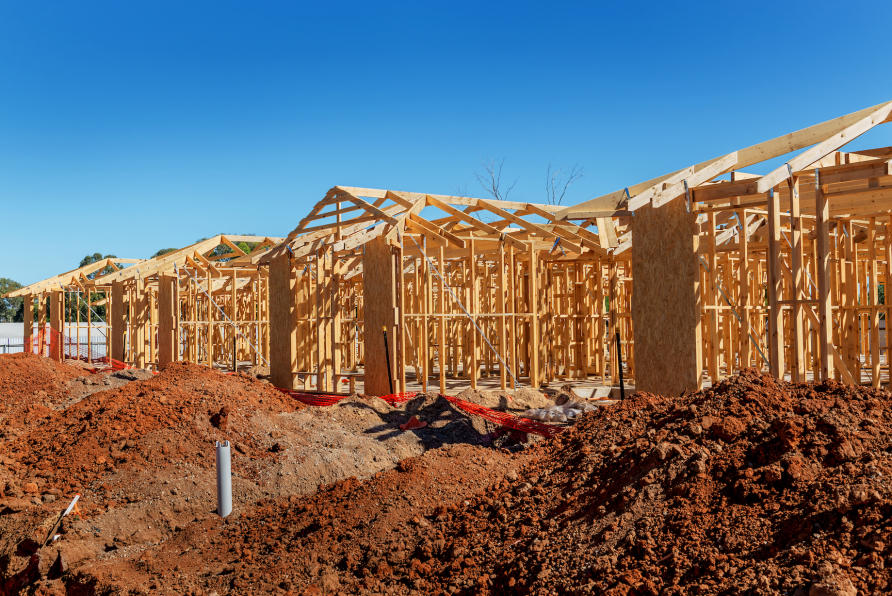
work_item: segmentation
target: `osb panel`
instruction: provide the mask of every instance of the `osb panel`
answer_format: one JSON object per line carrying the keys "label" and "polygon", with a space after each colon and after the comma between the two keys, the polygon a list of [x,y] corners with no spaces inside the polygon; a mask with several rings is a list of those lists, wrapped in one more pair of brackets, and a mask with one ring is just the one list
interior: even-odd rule
{"label": "osb panel", "polygon": [[396,362],[394,347],[397,327],[395,323],[395,310],[397,305],[394,275],[394,258],[392,249],[383,238],[376,238],[364,246],[363,261],[364,332],[364,392],[369,395],[385,395],[391,393],[384,342],[383,329],[387,328],[387,336],[391,366]]}
{"label": "osb panel", "polygon": [[64,337],[63,320],[63,296],[61,291],[54,291],[50,293],[50,324],[53,332],[50,345],[51,347],[50,357],[55,360],[60,361],[63,359],[62,342],[61,338]]}
{"label": "osb panel", "polygon": [[176,278],[162,274],[159,278],[158,291],[158,364],[166,364],[178,359],[178,354],[174,352],[176,348],[175,336],[176,326],[175,320],[176,288]]}
{"label": "osb panel", "polygon": [[670,395],[700,388],[701,381],[701,313],[698,288],[699,278],[697,255],[697,239],[694,214],[687,213],[683,197],[655,209],[648,205],[636,211],[633,219],[633,280],[632,309],[636,367],[636,390]]}
{"label": "osb panel", "polygon": [[111,344],[111,358],[119,361],[123,361],[125,357],[124,335],[125,331],[124,316],[125,308],[123,288],[122,282],[115,282],[112,284],[110,308],[111,334],[110,342]]}
{"label": "osb panel", "polygon": [[294,389],[297,335],[295,309],[295,300],[296,282],[292,270],[291,262],[287,254],[274,258],[270,264],[269,280],[270,324],[270,379],[274,386],[289,389]]}

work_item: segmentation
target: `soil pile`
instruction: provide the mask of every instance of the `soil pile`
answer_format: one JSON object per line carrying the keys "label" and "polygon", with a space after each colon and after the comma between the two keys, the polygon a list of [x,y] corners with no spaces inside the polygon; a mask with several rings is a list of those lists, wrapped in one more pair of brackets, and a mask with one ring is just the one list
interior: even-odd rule
{"label": "soil pile", "polygon": [[445,510],[442,504],[463,500],[506,475],[515,475],[527,455],[467,445],[450,445],[401,462],[396,468],[380,472],[364,483],[352,478],[327,486],[307,499],[295,496],[263,502],[246,514],[232,516],[224,524],[213,518],[191,525],[170,541],[144,552],[138,559],[90,568],[66,578],[69,588],[88,586],[99,591],[107,589],[161,590],[167,593],[269,593],[288,592],[313,594],[364,591],[382,585],[379,578],[389,574],[391,565],[410,559],[420,537],[432,524],[425,515]]}
{"label": "soil pile", "polygon": [[6,454],[16,462],[18,468],[35,476],[34,483],[50,485],[65,493],[103,490],[110,476],[129,470],[149,470],[169,463],[207,465],[214,463],[208,457],[208,447],[216,440],[230,440],[237,444],[241,454],[257,459],[269,455],[265,437],[255,437],[243,422],[257,411],[284,412],[296,410],[301,405],[263,382],[244,376],[226,376],[200,366],[178,363],[166,367],[158,376],[90,395],[67,408],[51,414],[45,422],[35,426],[12,445],[6,445]]}
{"label": "soil pile", "polygon": [[55,401],[67,395],[68,381],[85,374],[84,369],[59,363],[52,360],[28,353],[0,354],[0,418],[22,405],[34,405],[44,408],[52,407]]}
{"label": "soil pile", "polygon": [[382,581],[395,590],[492,592],[690,593],[756,593],[793,592],[823,594],[888,593],[892,587],[892,396],[886,392],[837,384],[794,385],[749,371],[703,392],[674,398],[639,393],[622,404],[587,415],[575,426],[545,444],[541,457],[522,472],[521,477],[431,520],[432,525],[410,559],[396,563]]}

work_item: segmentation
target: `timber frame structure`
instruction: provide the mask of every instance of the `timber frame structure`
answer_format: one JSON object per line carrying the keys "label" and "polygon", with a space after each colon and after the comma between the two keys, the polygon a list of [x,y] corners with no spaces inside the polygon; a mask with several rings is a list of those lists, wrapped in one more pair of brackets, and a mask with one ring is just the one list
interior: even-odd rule
{"label": "timber frame structure", "polygon": [[[270,270],[272,338],[271,379],[278,387],[335,391],[341,382],[361,373],[366,394],[380,395],[406,390],[407,375],[424,390],[436,382],[445,394],[447,377],[464,379],[475,389],[480,377],[499,377],[500,386],[535,385],[557,379],[613,378],[616,374],[608,328],[620,327],[625,337],[631,337],[629,310],[629,260],[611,256],[625,229],[610,218],[599,219],[600,229],[557,220],[556,206],[409,192],[338,186],[331,189],[280,245],[260,259]],[[631,349],[626,359],[631,371],[635,365]]]}
{"label": "timber frame structure", "polygon": [[[110,308],[109,354],[131,365],[154,367],[176,359],[218,366],[268,363],[272,382],[280,388],[332,392],[361,377],[367,395],[405,391],[408,383],[445,392],[447,379],[464,380],[473,387],[487,377],[504,388],[586,378],[613,384],[618,374],[618,361],[637,389],[674,395],[752,366],[795,380],[836,378],[849,383],[889,384],[892,342],[884,342],[883,324],[892,313],[886,286],[892,281],[892,148],[842,151],[851,140],[892,119],[892,101],[793,132],[570,207],[335,185],[285,239],[221,235],[152,260],[114,259],[52,278],[10,294],[39,302],[39,329],[44,329],[48,297],[52,329],[62,331],[65,294],[79,292]],[[780,158],[785,162],[762,175],[743,170]],[[26,308],[26,336],[31,346],[31,309]],[[250,253],[237,248],[242,241],[256,243]]]}
{"label": "timber frame structure", "polygon": [[[892,312],[886,288],[892,279],[892,147],[844,152],[840,149],[867,131],[892,119],[891,101],[781,136],[566,209],[557,214],[561,220],[573,221],[632,214],[633,316],[638,367],[636,389],[672,394],[701,387],[704,369],[713,381],[748,366],[764,367],[776,377],[788,376],[795,381],[837,379],[850,383],[868,382],[878,388],[892,358],[890,341],[881,349],[881,325]],[[784,163],[763,175],[745,173],[742,169],[784,156]],[[881,287],[886,298],[879,301]]]}
{"label": "timber frame structure", "polygon": [[[168,362],[182,360],[214,366],[237,359],[263,365],[269,358],[268,285],[266,272],[256,266],[256,259],[283,239],[256,236],[217,235],[184,248],[148,260],[109,258],[28,286],[7,295],[11,297],[23,297],[25,302],[24,342],[27,350],[59,360],[65,357],[81,358],[89,362],[96,360],[92,349],[80,350],[82,335],[88,347],[94,343],[92,335],[99,332],[108,359],[130,366],[154,369]],[[106,322],[105,332],[95,330],[92,323]],[[105,321],[95,312],[98,306],[105,306]],[[253,244],[251,252],[244,251],[237,243]],[[69,341],[76,332],[77,338],[72,349]],[[35,299],[38,321],[33,320]]]}

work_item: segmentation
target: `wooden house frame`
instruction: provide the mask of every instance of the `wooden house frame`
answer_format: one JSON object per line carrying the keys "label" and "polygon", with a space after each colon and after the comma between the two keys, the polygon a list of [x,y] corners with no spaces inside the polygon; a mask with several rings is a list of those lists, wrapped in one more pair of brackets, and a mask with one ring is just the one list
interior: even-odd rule
{"label": "wooden house frame", "polygon": [[[556,214],[563,221],[586,221],[593,217],[631,216],[633,288],[632,315],[634,323],[638,389],[672,394],[701,387],[704,369],[712,381],[751,365],[794,380],[837,378],[850,383],[868,382],[878,387],[892,357],[888,341],[882,358],[880,325],[892,309],[877,299],[892,277],[892,147],[843,153],[843,146],[876,126],[890,121],[892,101],[821,123],[570,207]],[[782,156],[785,162],[762,176],[741,170]]]}
{"label": "wooden house frame", "polygon": [[[134,366],[155,366],[177,359],[218,366],[241,362],[269,364],[272,383],[283,388],[334,392],[362,377],[365,393],[381,395],[413,388],[446,390],[447,379],[464,379],[473,388],[485,377],[504,388],[590,378],[612,384],[618,375],[617,333],[625,372],[640,390],[676,394],[752,366],[795,380],[836,378],[849,383],[888,384],[892,342],[883,343],[883,325],[892,308],[883,296],[892,276],[892,148],[842,151],[849,142],[891,118],[891,101],[772,139],[570,207],[335,185],[285,239],[221,235],[151,260],[111,259],[40,282],[9,295],[39,300],[39,323],[49,315],[53,329],[62,330],[66,293],[84,292],[110,307],[110,356]],[[765,161],[774,164],[765,175],[746,171]],[[236,245],[242,241],[259,244],[248,254]],[[30,346],[31,309],[26,307],[26,335]]]}
{"label": "wooden house frame", "polygon": [[[407,372],[422,391],[435,384],[445,393],[447,378],[462,378],[475,388],[481,376],[498,377],[501,388],[595,375],[602,379],[616,375],[609,323],[621,327],[623,336],[631,338],[629,311],[629,260],[611,256],[627,232],[621,221],[606,217],[579,225],[556,219],[559,206],[387,190],[337,186],[331,189],[279,246],[259,260],[270,270],[271,372],[273,383],[281,387],[335,392],[345,380],[362,375],[365,393],[377,395],[407,390]],[[633,368],[634,356],[628,341],[627,362]]]}
{"label": "wooden house frame", "polygon": [[[60,339],[71,337],[71,327],[78,329],[75,345],[80,346],[80,323],[86,323],[84,335],[87,345],[91,345],[96,306],[106,306],[105,352],[112,360],[140,368],[155,368],[168,362],[182,360],[214,366],[230,366],[233,360],[265,365],[269,358],[268,286],[266,271],[256,265],[256,258],[283,240],[259,236],[217,235],[175,251],[147,260],[109,258],[11,292],[10,297],[23,297],[25,304],[24,338],[26,347],[59,360],[66,356],[94,360],[92,350],[77,353],[68,349]],[[38,313],[36,346],[32,336],[34,299]],[[254,245],[249,253],[241,249],[239,243]],[[49,313],[49,334],[45,332],[48,309]],[[81,311],[86,311],[85,321],[81,321]]]}

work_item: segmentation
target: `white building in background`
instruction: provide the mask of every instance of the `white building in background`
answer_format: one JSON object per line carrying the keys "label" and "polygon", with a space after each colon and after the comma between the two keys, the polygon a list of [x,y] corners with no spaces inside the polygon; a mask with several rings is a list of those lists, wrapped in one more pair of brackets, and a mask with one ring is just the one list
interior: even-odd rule
{"label": "white building in background", "polygon": [[[84,354],[89,350],[95,359],[106,355],[106,341],[107,325],[103,323],[94,323],[88,332],[88,323],[70,324],[65,328],[65,339],[63,343],[67,355]],[[23,339],[24,331],[22,322],[15,323],[0,323],[0,354],[9,353],[15,353],[24,351]],[[32,337],[36,340],[38,335],[36,325]]]}

